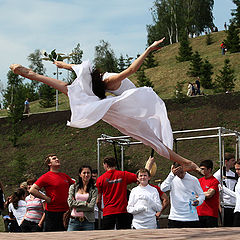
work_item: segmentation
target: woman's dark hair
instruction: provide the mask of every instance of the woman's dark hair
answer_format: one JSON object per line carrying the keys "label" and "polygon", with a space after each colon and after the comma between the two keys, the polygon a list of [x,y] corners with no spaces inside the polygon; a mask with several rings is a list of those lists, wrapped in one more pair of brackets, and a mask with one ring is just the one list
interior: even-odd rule
{"label": "woman's dark hair", "polygon": [[23,199],[22,198],[24,195],[25,197],[26,191],[24,188],[19,188],[13,193],[12,197],[11,202],[12,203],[14,208],[17,209],[18,209],[18,201]]}
{"label": "woman's dark hair", "polygon": [[[94,179],[93,181],[92,176],[89,180],[86,191],[88,194],[91,187],[92,189],[94,186]],[[88,168],[90,171],[92,175],[92,169],[91,167],[87,165],[84,165],[80,167],[79,170],[80,175],[83,170],[84,168]],[[79,180],[77,184],[78,185],[78,189],[83,189],[83,182],[81,177],[80,176],[79,174],[79,179]]]}
{"label": "woman's dark hair", "polygon": [[106,98],[105,91],[105,84],[103,80],[102,82],[102,76],[100,72],[97,68],[94,68],[92,72],[91,71],[92,83],[92,89],[93,93],[101,99],[102,99]]}

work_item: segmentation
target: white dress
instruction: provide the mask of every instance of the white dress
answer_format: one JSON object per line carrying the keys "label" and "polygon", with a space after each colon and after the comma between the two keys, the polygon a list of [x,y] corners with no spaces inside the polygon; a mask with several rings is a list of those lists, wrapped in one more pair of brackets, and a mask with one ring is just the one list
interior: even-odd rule
{"label": "white dress", "polygon": [[[99,121],[101,119],[116,128],[121,132],[134,138],[151,147],[159,154],[169,159],[169,154],[165,146],[172,149],[173,142],[172,129],[167,114],[166,108],[164,103],[152,89],[153,88],[145,87],[136,88],[134,84],[127,78],[123,80],[120,87],[115,91],[110,92],[117,96],[107,96],[107,98],[100,100],[92,91],[91,74],[91,65],[89,61],[84,61],[83,63],[72,67],[77,76],[76,80],[68,87],[68,94],[71,111],[71,121],[67,123],[68,126],[80,128],[88,127]],[[109,76],[115,73],[104,73],[103,80]]]}

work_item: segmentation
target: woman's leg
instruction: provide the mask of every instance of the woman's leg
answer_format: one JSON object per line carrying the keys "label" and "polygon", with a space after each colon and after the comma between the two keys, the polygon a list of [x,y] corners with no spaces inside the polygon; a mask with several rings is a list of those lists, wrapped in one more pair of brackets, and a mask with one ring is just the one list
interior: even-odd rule
{"label": "woman's leg", "polygon": [[193,162],[183,157],[176,153],[172,150],[166,147],[169,153],[169,160],[171,160],[171,161],[179,163],[183,168],[184,171],[195,171],[201,174],[202,174],[202,172],[200,168]]}
{"label": "woman's leg", "polygon": [[50,86],[54,88],[67,95],[67,83],[63,82],[63,81],[48,77],[38,74],[34,72],[30,69],[24,67],[18,64],[13,64],[9,66],[11,67],[10,68],[15,74],[20,75],[31,80],[35,80],[36,81],[41,82]]}

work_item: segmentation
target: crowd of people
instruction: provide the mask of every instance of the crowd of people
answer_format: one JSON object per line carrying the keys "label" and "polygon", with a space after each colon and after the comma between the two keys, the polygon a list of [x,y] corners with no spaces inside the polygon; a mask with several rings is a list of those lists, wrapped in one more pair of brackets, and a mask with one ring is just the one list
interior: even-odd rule
{"label": "crowd of people", "polygon": [[[220,169],[213,176],[213,161],[205,160],[199,164],[204,176],[199,179],[185,171],[181,165],[174,163],[168,176],[159,186],[150,184],[151,174],[150,172],[154,162],[154,158],[150,156],[145,167],[138,170],[136,174],[126,171],[117,170],[116,160],[112,157],[104,157],[103,166],[105,173],[98,177],[98,170],[94,170],[88,165],[82,165],[78,172],[78,180],[73,179],[64,173],[60,172],[60,161],[55,154],[49,154],[44,160],[49,170],[37,179],[31,177],[17,189],[6,200],[2,199],[2,209],[6,208],[9,214],[4,216],[7,232],[71,231],[129,229],[154,229],[159,228],[159,219],[163,211],[169,204],[169,199],[166,192],[170,191],[170,210],[168,221],[168,228],[217,227],[220,220],[224,226],[240,226],[240,183],[237,179],[236,175],[240,176],[240,161],[236,162],[234,154],[226,153],[223,175],[223,185],[220,184],[221,178]],[[220,208],[219,191],[223,191],[223,201]],[[131,190],[127,189],[129,184],[136,184]],[[221,211],[224,210],[224,218],[221,220]],[[231,170],[235,166],[236,174]],[[1,189],[3,197],[3,187],[1,183]]]}
{"label": "crowd of people", "polygon": [[198,76],[195,82],[196,83],[193,83],[189,82],[188,84],[187,91],[187,95],[188,97],[192,96],[201,95],[202,93],[200,89],[200,79]]}

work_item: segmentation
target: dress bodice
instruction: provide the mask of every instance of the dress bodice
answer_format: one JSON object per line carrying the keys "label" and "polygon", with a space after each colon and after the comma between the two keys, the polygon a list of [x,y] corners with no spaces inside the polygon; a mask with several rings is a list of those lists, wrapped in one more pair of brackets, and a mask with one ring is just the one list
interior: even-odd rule
{"label": "dress bodice", "polygon": [[[121,83],[120,87],[118,89],[113,91],[107,90],[106,91],[115,95],[116,96],[117,96],[121,95],[124,91],[135,88],[137,87],[127,78],[125,78]],[[113,75],[116,75],[116,73],[110,73],[106,72],[103,76],[103,80]]]}

